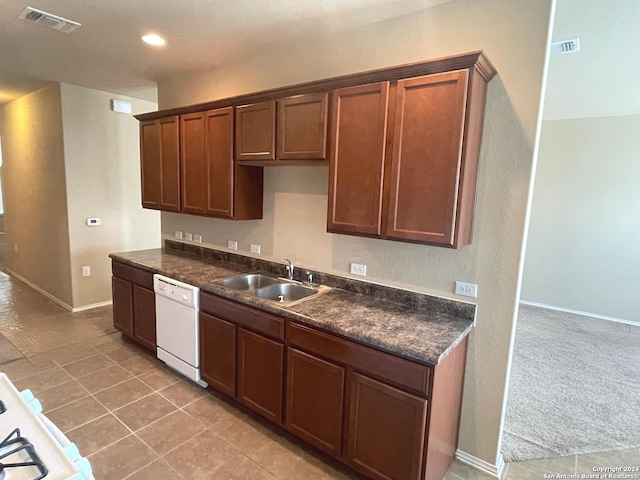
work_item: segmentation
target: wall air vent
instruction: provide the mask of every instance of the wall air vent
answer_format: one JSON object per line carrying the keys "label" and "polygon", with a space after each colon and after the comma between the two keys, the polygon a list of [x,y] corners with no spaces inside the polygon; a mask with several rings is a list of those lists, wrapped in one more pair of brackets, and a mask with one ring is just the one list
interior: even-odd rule
{"label": "wall air vent", "polygon": [[567,41],[555,42],[551,44],[551,53],[555,54],[574,53],[580,51],[580,45],[579,38],[575,38]]}
{"label": "wall air vent", "polygon": [[26,7],[20,14],[18,18],[49,28],[65,33],[70,33],[82,25],[77,22],[30,7]]}

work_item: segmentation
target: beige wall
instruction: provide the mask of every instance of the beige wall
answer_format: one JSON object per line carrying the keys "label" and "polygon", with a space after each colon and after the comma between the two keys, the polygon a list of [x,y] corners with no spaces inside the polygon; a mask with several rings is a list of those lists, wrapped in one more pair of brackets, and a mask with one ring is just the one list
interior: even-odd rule
{"label": "beige wall", "polygon": [[459,0],[419,13],[327,38],[313,37],[306,41],[259,53],[205,75],[176,77],[159,83],[159,108],[166,108],[306,81],[481,49],[485,51],[500,73],[489,85],[483,145],[478,184],[477,211],[473,244],[458,251],[325,233],[328,175],[326,167],[265,168],[264,220],[238,223],[163,212],[162,233],[170,236],[176,230],[202,234],[206,243],[224,247],[228,239],[238,240],[240,250],[247,253],[250,243],[261,243],[265,257],[279,261],[286,255],[299,265],[346,276],[350,261],[367,264],[369,280],[452,298],[455,279],[479,284],[477,327],[473,333],[469,351],[459,448],[493,465],[497,463],[520,272],[520,264],[544,70],[545,56],[553,0]]}
{"label": "beige wall", "polygon": [[[142,209],[139,162],[139,133],[137,120],[133,116],[111,111],[111,98],[130,101],[134,114],[156,109],[158,104],[133,98],[66,84],[61,84],[68,213],[71,277],[73,296],[73,307],[80,307],[111,300],[111,266],[108,254],[112,252],[160,247],[160,214],[155,211]],[[87,227],[86,220],[91,217],[101,217],[101,227]],[[82,277],[82,266],[91,266],[91,277]]]}
{"label": "beige wall", "polygon": [[[138,123],[132,116],[111,112],[110,99],[117,98],[132,102],[133,113],[156,110],[155,103],[65,84],[56,84],[0,107],[0,129],[3,151],[3,186],[8,264],[10,269],[72,309],[109,301],[111,294],[109,252],[160,247],[160,213],[141,209]],[[101,227],[88,227],[85,220],[90,217],[99,217],[103,221]],[[91,267],[91,277],[82,277],[82,269],[85,265]],[[18,244],[18,252],[14,251],[13,244]]]}
{"label": "beige wall", "polygon": [[68,305],[72,304],[69,239],[68,233],[63,136],[60,86],[56,84],[0,106],[2,117],[0,124],[3,153],[3,187],[8,265],[11,270]]}
{"label": "beige wall", "polygon": [[639,150],[637,138],[640,127],[640,115],[545,121],[542,126],[538,167],[536,175],[522,290],[522,300],[623,319],[640,322],[640,297],[637,293],[638,275],[640,271],[640,221],[640,190],[637,185],[640,174]]}

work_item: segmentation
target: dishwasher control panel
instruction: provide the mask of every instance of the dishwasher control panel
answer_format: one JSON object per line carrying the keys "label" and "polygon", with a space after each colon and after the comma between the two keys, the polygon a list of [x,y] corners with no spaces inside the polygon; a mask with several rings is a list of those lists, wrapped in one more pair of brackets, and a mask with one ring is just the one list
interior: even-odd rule
{"label": "dishwasher control panel", "polygon": [[198,308],[199,288],[158,274],[154,275],[154,289],[155,293],[189,307]]}

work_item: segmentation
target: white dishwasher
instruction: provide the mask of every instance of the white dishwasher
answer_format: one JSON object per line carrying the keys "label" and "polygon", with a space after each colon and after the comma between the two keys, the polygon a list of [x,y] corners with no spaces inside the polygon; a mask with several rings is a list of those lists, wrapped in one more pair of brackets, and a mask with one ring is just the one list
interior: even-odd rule
{"label": "white dishwasher", "polygon": [[156,309],[157,358],[168,364],[167,365],[203,387],[209,385],[201,379],[200,372],[199,337],[199,288],[155,273],[154,278],[154,285]]}

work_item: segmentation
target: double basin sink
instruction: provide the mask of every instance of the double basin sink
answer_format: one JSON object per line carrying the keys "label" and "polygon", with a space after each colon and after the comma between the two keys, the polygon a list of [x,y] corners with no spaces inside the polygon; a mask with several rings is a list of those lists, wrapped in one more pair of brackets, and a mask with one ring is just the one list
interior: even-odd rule
{"label": "double basin sink", "polygon": [[329,289],[329,287],[314,285],[305,285],[295,281],[260,273],[248,273],[224,279],[218,282],[221,285],[234,290],[241,291],[254,295],[260,298],[277,302],[289,306],[304,300],[309,299]]}

